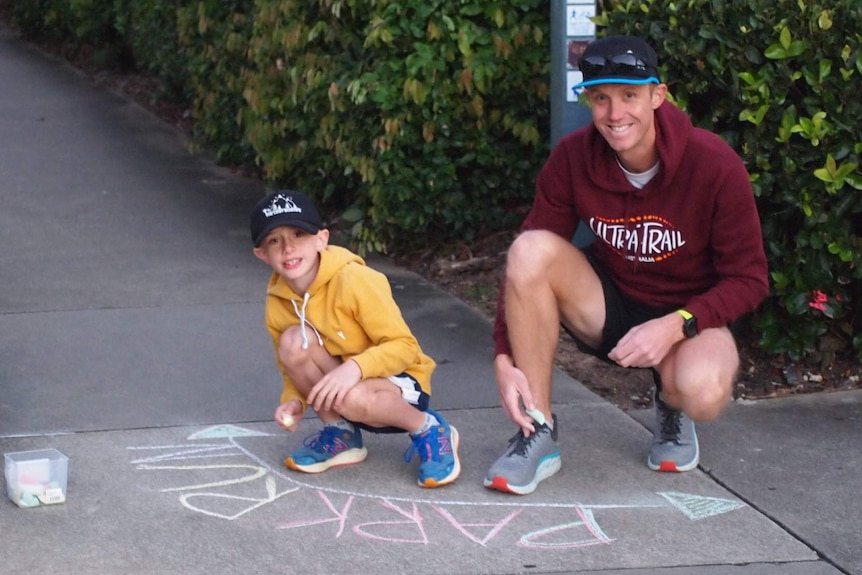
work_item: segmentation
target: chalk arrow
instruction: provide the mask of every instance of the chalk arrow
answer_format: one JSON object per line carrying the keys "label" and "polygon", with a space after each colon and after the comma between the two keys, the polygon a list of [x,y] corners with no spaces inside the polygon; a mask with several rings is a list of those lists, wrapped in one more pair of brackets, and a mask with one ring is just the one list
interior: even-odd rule
{"label": "chalk arrow", "polygon": [[190,440],[219,438],[242,437],[264,437],[272,435],[267,433],[254,431],[233,425],[228,424],[226,425],[219,425],[210,427],[190,435],[187,439]]}
{"label": "chalk arrow", "polygon": [[726,513],[747,506],[739,501],[674,492],[659,492],[658,494],[666,499],[690,519],[694,521]]}

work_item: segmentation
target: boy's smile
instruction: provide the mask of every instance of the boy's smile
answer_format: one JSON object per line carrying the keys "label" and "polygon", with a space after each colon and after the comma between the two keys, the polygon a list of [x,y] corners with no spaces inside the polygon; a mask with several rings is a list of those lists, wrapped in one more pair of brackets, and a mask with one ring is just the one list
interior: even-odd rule
{"label": "boy's smile", "polygon": [[290,226],[280,226],[267,234],[254,252],[257,257],[272,267],[275,272],[281,276],[296,293],[300,294],[304,293],[315,279],[319,266],[319,253],[327,246],[329,234],[327,229],[322,229],[316,234],[311,234],[301,229]]}

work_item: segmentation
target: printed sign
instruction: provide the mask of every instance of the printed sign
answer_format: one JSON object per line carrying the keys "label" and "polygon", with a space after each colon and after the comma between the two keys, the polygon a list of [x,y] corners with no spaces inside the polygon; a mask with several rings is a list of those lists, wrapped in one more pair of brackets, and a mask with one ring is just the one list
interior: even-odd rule
{"label": "printed sign", "polygon": [[596,29],[595,25],[590,19],[596,16],[596,9],[595,2],[570,2],[567,3],[567,36],[594,36]]}

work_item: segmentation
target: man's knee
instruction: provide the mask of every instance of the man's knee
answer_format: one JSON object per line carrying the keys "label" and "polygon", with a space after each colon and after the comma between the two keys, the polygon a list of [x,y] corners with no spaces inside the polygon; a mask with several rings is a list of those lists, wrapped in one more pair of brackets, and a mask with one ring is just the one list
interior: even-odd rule
{"label": "man's knee", "polygon": [[684,382],[677,382],[676,390],[679,394],[679,401],[680,406],[690,418],[696,421],[710,421],[716,419],[729,403],[731,398],[733,379],[713,372],[699,374],[699,376]]}
{"label": "man's knee", "polygon": [[701,335],[678,348],[673,362],[673,368],[668,375],[674,379],[670,387],[677,395],[679,406],[695,421],[707,421],[715,419],[728,405],[732,397],[733,388],[739,366],[739,358],[734,339],[727,328],[705,330]]}
{"label": "man's knee", "polygon": [[561,257],[564,249],[576,250],[573,246],[554,233],[544,230],[532,230],[521,233],[513,242],[508,252],[507,259],[507,281],[511,279],[525,281],[530,281],[547,274],[549,267]]}

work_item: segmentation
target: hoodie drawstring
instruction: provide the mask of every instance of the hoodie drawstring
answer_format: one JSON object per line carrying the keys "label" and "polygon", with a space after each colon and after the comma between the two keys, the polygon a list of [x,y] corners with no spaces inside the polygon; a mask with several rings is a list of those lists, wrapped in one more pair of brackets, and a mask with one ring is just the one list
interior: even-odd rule
{"label": "hoodie drawstring", "polygon": [[311,322],[306,319],[306,307],[310,298],[310,294],[306,292],[303,298],[303,302],[301,310],[299,308],[295,300],[290,300],[293,305],[296,314],[300,321],[302,344],[302,349],[304,350],[308,349],[309,343],[305,328],[306,323],[310,327],[315,334],[317,338],[319,345],[323,346],[323,341],[318,331]]}

